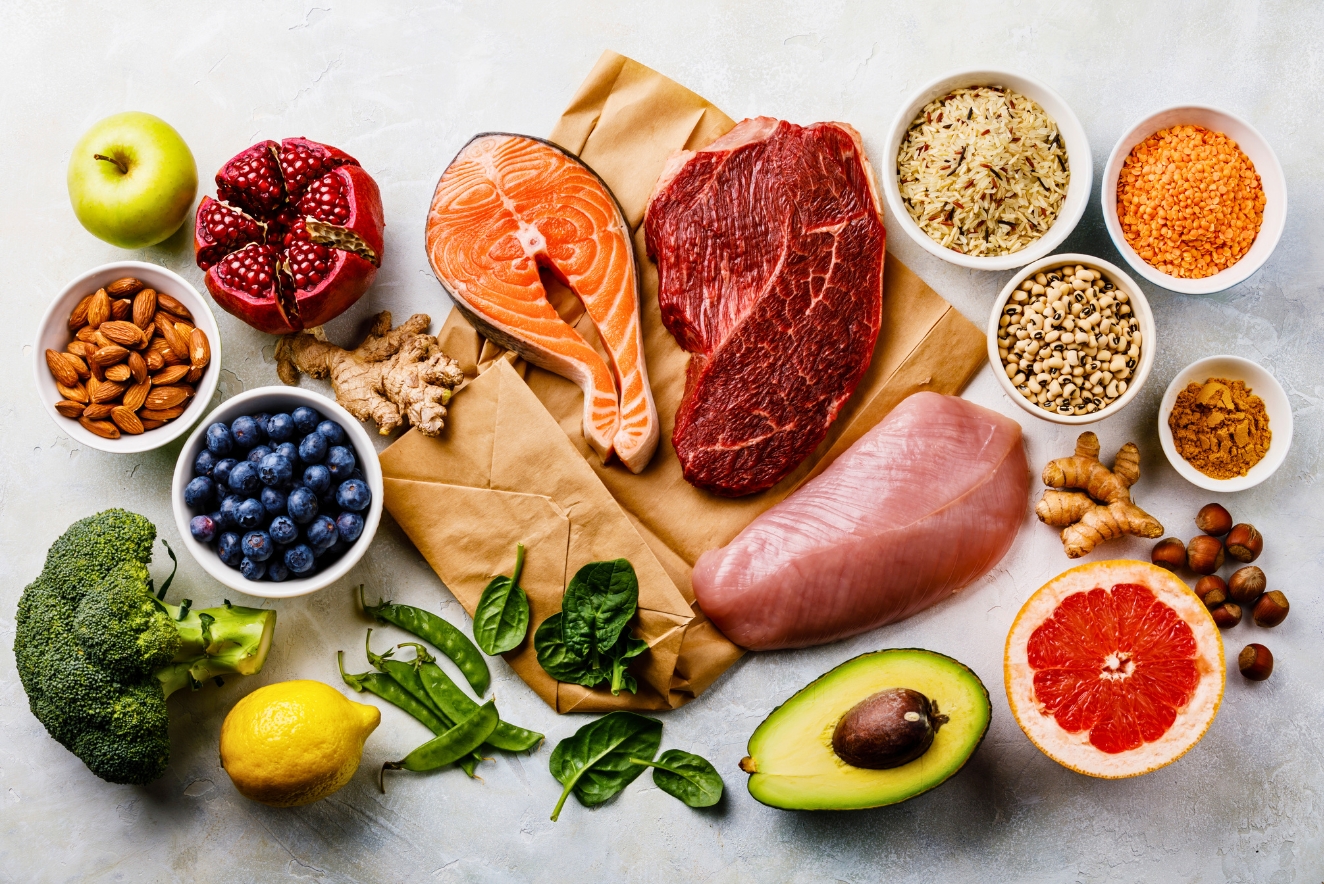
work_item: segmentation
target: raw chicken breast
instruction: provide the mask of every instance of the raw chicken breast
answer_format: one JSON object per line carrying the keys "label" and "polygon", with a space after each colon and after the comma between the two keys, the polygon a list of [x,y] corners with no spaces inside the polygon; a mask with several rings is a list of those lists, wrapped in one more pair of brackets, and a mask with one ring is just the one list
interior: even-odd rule
{"label": "raw chicken breast", "polygon": [[853,635],[911,616],[971,582],[996,564],[1011,546],[1024,516],[1029,492],[1029,474],[1019,423],[956,397],[922,391],[907,398],[819,475],[753,521],[728,546],[702,554],[693,571],[693,587],[702,610],[734,643],[757,650],[814,646]]}

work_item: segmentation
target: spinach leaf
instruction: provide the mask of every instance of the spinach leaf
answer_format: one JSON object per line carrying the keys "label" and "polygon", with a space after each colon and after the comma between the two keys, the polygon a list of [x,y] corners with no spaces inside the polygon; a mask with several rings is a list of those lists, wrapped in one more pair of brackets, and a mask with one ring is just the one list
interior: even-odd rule
{"label": "spinach leaf", "polygon": [[604,653],[615,644],[636,612],[638,600],[638,581],[632,565],[625,558],[611,561],[589,563],[582,567],[571,580],[561,604],[564,613],[563,638],[567,646],[580,658],[589,658],[593,652]]}
{"label": "spinach leaf", "polygon": [[610,672],[604,673],[591,662],[573,654],[563,641],[562,632],[563,613],[558,612],[543,622],[535,632],[534,643],[538,661],[546,672],[557,681],[593,687],[610,678]]}
{"label": "spinach leaf", "polygon": [[523,642],[527,634],[530,616],[530,610],[526,592],[518,585],[525,558],[525,547],[521,542],[517,547],[516,559],[512,577],[499,576],[493,579],[484,590],[475,611],[473,622],[473,634],[478,647],[487,655],[497,655],[514,649]]}
{"label": "spinach leaf", "polygon": [[632,757],[631,762],[637,765],[654,767],[653,782],[661,789],[691,807],[706,807],[714,805],[720,800],[723,790],[723,781],[713,765],[702,757],[677,749],[673,749],[663,753],[655,762]]}
{"label": "spinach leaf", "polygon": [[611,689],[613,695],[618,695],[623,688],[631,693],[637,693],[637,682],[633,675],[626,670],[627,660],[640,655],[648,650],[647,642],[623,634],[607,654],[612,666],[610,673]]}
{"label": "spinach leaf", "polygon": [[561,741],[551,753],[550,772],[564,787],[550,819],[556,821],[569,794],[573,792],[582,805],[592,807],[611,799],[642,773],[645,768],[631,759],[652,760],[660,746],[662,721],[626,711],[615,711],[582,727],[573,735]]}

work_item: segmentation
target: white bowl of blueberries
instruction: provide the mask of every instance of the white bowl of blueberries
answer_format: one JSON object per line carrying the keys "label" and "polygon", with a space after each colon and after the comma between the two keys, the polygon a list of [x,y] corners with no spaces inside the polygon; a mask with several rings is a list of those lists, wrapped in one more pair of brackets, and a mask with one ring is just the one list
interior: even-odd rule
{"label": "white bowl of blueberries", "polygon": [[226,586],[255,597],[282,598],[303,595],[328,586],[344,576],[362,556],[380,523],[382,474],[370,437],[358,421],[339,405],[319,395],[296,388],[264,386],[224,401],[192,433],[180,454],[173,480],[172,496],[177,525],[185,545],[208,573]]}

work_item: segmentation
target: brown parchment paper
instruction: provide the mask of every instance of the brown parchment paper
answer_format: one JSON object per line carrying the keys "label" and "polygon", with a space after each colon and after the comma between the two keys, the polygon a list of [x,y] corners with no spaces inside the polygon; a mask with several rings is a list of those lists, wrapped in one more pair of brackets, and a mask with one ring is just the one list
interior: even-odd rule
{"label": "brown parchment paper", "polygon": [[[451,425],[442,439],[428,439],[411,430],[381,456],[387,480],[385,505],[470,614],[490,576],[509,572],[516,540],[530,547],[524,582],[533,608],[534,626],[558,610],[565,583],[579,566],[596,558],[629,557],[641,577],[640,635],[651,647],[637,697],[556,684],[540,669],[530,644],[506,656],[516,672],[559,712],[619,708],[654,709],[678,706],[702,692],[743,653],[714,627],[696,606],[689,575],[700,553],[727,543],[749,522],[823,468],[908,395],[924,389],[955,395],[980,368],[985,358],[984,334],[889,253],[885,264],[882,326],[869,370],[821,446],[793,473],[768,492],[736,500],[716,498],[685,483],[670,439],[683,391],[688,357],[660,323],[656,267],[646,258],[641,221],[659,171],[674,150],[701,148],[729,130],[735,122],[706,100],[636,61],[609,51],[602,56],[550,135],[594,168],[615,193],[633,230],[642,279],[642,322],[648,371],[662,424],[660,447],[648,467],[639,475],[600,461],[581,437],[582,399],[578,387],[555,374],[534,368],[481,338],[456,311],[451,311],[440,334],[442,348],[459,360],[472,380],[453,400]],[[575,296],[545,274],[549,300],[585,338],[597,346],[597,335]]]}

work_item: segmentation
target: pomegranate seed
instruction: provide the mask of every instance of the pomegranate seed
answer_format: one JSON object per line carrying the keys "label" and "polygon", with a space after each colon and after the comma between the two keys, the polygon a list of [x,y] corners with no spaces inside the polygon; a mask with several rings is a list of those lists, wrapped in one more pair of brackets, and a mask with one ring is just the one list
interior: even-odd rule
{"label": "pomegranate seed", "polygon": [[299,202],[299,210],[303,215],[313,217],[325,223],[343,225],[349,221],[351,211],[344,187],[337,175],[327,174],[312,184]]}
{"label": "pomegranate seed", "polygon": [[216,266],[217,277],[227,287],[237,289],[254,298],[274,299],[276,295],[272,285],[278,256],[275,250],[269,245],[253,243],[224,257]]}
{"label": "pomegranate seed", "polygon": [[301,138],[289,138],[282,141],[280,149],[280,164],[287,191],[292,201],[297,201],[311,183],[333,168],[342,165],[358,165],[357,161],[337,149]]}
{"label": "pomegranate seed", "polygon": [[292,244],[285,253],[289,271],[293,278],[294,285],[297,289],[306,291],[314,288],[324,280],[333,260],[332,251],[330,247],[305,241]]}
{"label": "pomegranate seed", "polygon": [[280,167],[274,152],[277,144],[268,141],[257,144],[235,156],[217,173],[216,180],[220,199],[237,205],[262,219],[273,217],[285,201],[285,189],[281,179]]}
{"label": "pomegranate seed", "polygon": [[208,269],[227,253],[250,243],[262,243],[264,231],[261,224],[240,210],[205,197],[198,210],[197,227],[197,239],[200,245],[197,256],[198,266],[204,270]]}

